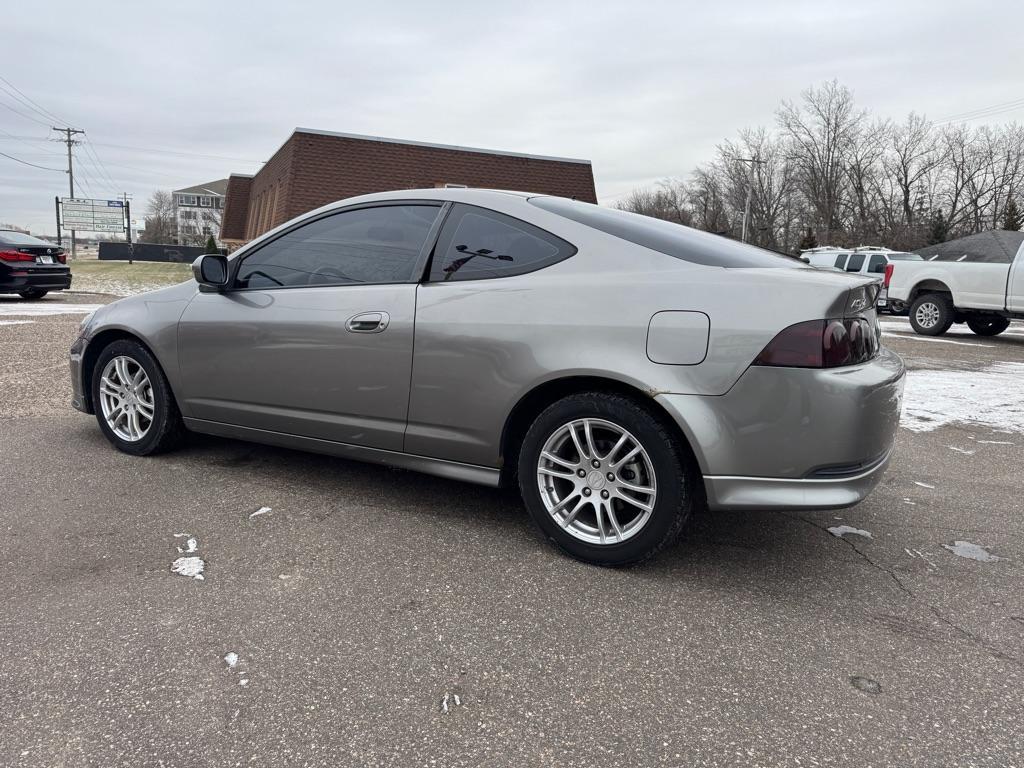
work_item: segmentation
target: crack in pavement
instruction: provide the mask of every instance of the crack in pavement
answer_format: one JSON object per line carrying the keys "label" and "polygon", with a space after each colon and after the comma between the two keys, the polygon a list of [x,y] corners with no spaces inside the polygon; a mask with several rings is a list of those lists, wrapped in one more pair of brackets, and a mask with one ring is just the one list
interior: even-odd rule
{"label": "crack in pavement", "polygon": [[[923,602],[917,596],[896,574],[893,570],[882,565],[874,560],[864,552],[856,547],[855,543],[844,536],[834,536],[827,528],[797,514],[789,514],[782,512],[783,516],[802,522],[826,533],[832,538],[837,538],[849,547],[865,562],[873,568],[887,575],[900,591],[908,597],[916,604]],[[969,641],[998,659],[1021,664],[1021,659],[1005,652],[988,644],[980,637],[943,614],[940,609],[925,602],[925,607],[941,622]]]}

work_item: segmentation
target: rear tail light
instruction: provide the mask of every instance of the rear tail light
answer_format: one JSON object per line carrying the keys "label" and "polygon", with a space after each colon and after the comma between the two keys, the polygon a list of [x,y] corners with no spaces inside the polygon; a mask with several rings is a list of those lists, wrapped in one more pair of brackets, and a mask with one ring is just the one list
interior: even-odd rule
{"label": "rear tail light", "polygon": [[790,326],[779,333],[762,351],[754,361],[753,365],[783,367],[828,368],[859,364],[873,358],[878,352],[879,347],[878,334],[868,319],[863,317],[807,321]]}
{"label": "rear tail light", "polygon": [[66,264],[67,257],[65,252],[61,250],[56,253],[55,257],[57,261],[61,264]]}
{"label": "rear tail light", "polygon": [[36,257],[30,253],[24,253],[19,251],[7,250],[0,250],[0,260],[10,262],[34,262]]}
{"label": "rear tail light", "polygon": [[891,279],[894,269],[894,263],[888,263],[885,268],[884,272],[883,287],[888,288],[890,284]]}

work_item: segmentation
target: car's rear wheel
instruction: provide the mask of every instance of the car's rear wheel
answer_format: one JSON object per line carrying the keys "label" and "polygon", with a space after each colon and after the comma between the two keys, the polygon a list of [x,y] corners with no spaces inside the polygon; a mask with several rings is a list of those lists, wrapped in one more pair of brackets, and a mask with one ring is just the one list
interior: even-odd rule
{"label": "car's rear wheel", "polygon": [[619,566],[645,561],[677,538],[692,510],[696,477],[682,447],[653,411],[634,400],[617,394],[594,392],[569,396],[548,407],[536,419],[524,439],[518,462],[520,490],[528,510],[539,528],[556,546],[577,559],[600,565]]}
{"label": "car's rear wheel", "polygon": [[23,299],[38,299],[44,297],[48,292],[47,290],[37,289],[29,289],[18,293]]}
{"label": "car's rear wheel", "polygon": [[909,316],[911,325],[918,334],[933,336],[941,335],[949,329],[954,320],[954,309],[951,299],[947,294],[939,293],[929,293],[918,297],[911,305]]}
{"label": "car's rear wheel", "polygon": [[980,315],[968,318],[966,322],[969,328],[976,334],[982,336],[995,336],[1000,334],[1008,328],[1010,324],[1010,319],[994,315]]}
{"label": "car's rear wheel", "polygon": [[114,341],[101,351],[94,367],[92,381],[92,398],[97,419],[101,429],[110,442],[121,451],[134,455],[149,455],[169,450],[179,445],[185,431],[180,414],[169,385],[159,365],[146,348],[136,341],[123,339]]}

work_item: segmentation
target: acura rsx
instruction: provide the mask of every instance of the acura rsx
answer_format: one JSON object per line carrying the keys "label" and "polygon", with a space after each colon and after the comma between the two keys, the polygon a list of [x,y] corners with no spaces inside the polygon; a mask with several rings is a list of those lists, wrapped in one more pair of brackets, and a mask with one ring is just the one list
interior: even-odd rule
{"label": "acura rsx", "polygon": [[875,306],[878,284],[867,277],[815,270],[797,260],[672,223],[558,197],[468,189],[426,189],[374,194],[333,203],[275,228],[230,255],[208,254],[197,259],[190,282],[113,302],[86,318],[70,353],[74,407],[95,417],[113,446],[135,456],[158,453],[178,445],[187,430],[382,463],[476,483],[517,486],[529,512],[545,536],[574,558],[617,566],[648,558],[674,539],[694,509],[834,509],[856,504],[878,483],[893,450],[905,370],[899,356],[881,347]]}

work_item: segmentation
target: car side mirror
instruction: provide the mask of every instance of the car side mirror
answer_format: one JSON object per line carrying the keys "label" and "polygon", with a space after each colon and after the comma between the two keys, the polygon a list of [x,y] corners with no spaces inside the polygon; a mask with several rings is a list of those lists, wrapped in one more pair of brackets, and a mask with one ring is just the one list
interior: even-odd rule
{"label": "car side mirror", "polygon": [[228,282],[228,260],[223,254],[202,254],[192,264],[193,275],[200,287],[200,291],[222,291]]}

